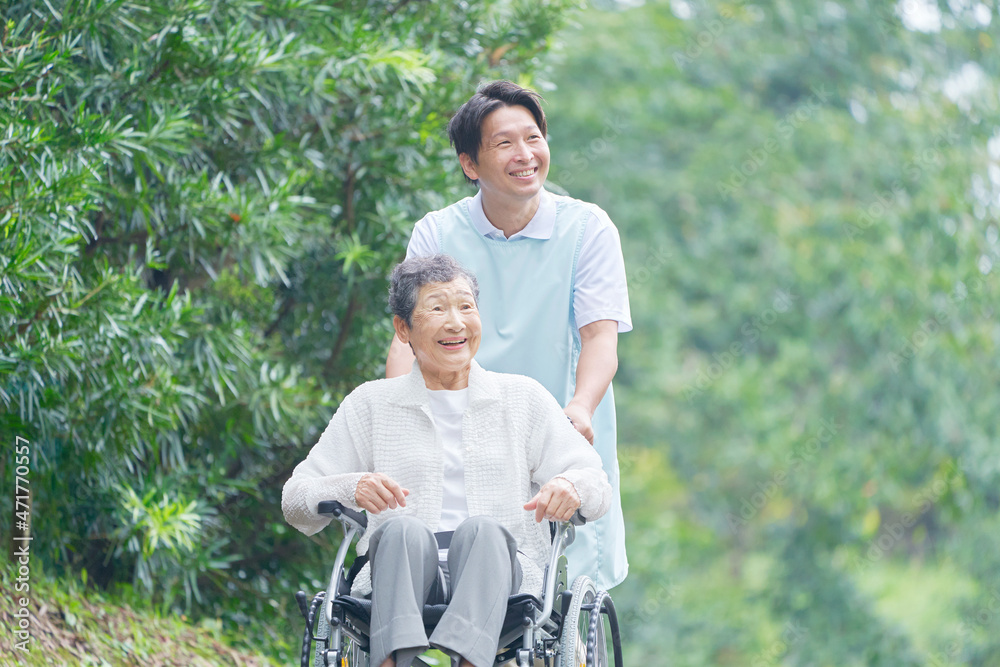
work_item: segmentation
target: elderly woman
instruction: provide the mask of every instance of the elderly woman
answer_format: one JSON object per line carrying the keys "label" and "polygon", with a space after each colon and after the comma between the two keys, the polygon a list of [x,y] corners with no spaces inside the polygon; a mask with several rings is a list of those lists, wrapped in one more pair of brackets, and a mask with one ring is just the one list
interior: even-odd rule
{"label": "elderly woman", "polygon": [[[317,513],[318,502],[330,499],[369,513],[369,528],[358,545],[358,554],[368,554],[369,562],[355,580],[354,594],[372,596],[371,659],[373,665],[406,667],[430,645],[462,658],[462,667],[489,667],[494,661],[508,597],[515,592],[540,593],[549,539],[543,520],[567,521],[577,509],[590,521],[605,514],[612,494],[599,457],[566,418],[556,400],[537,382],[527,377],[484,371],[474,359],[481,338],[477,279],[446,254],[407,259],[391,275],[390,300],[397,337],[412,348],[416,359],[409,375],[365,383],[346,397],[317,443],[283,488],[282,506],[287,521],[306,534],[318,533],[331,520]],[[430,638],[426,636],[421,611],[425,602],[449,604]]]}

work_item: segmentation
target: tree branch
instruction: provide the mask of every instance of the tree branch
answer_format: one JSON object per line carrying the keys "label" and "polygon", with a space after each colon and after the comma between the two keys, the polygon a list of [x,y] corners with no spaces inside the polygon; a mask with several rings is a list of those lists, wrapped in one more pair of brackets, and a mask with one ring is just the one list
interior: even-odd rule
{"label": "tree branch", "polygon": [[292,309],[292,308],[296,303],[296,299],[293,297],[289,297],[284,302],[278,314],[272,323],[268,326],[264,332],[264,337],[268,338],[276,331],[280,324]]}
{"label": "tree branch", "polygon": [[352,289],[346,311],[341,321],[341,327],[338,336],[331,354],[324,367],[325,372],[331,372],[335,368],[346,342],[352,321],[358,308],[358,301]]}
{"label": "tree branch", "polygon": [[410,3],[411,0],[401,0],[388,10],[387,10],[386,14],[390,17],[394,15],[400,10]]}
{"label": "tree branch", "polygon": [[137,92],[150,84],[162,74],[170,64],[170,58],[165,58],[157,67],[141,84],[134,86],[123,95],[121,101],[123,105]]}
{"label": "tree branch", "polygon": [[6,97],[22,90],[26,87],[39,81],[49,74],[54,67],[54,63],[50,63],[36,76],[26,81],[15,87],[2,92],[0,92],[0,97]]}

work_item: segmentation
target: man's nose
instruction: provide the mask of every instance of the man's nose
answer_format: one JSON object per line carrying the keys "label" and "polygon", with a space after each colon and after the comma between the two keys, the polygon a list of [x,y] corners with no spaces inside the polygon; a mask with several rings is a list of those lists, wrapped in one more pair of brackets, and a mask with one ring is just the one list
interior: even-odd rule
{"label": "man's nose", "polygon": [[527,142],[518,140],[520,141],[515,142],[515,159],[522,161],[530,161],[532,154]]}

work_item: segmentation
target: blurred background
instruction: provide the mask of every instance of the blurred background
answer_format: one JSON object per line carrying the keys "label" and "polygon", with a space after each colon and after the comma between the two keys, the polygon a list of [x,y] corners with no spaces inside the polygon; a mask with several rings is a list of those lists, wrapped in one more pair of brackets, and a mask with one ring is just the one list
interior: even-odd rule
{"label": "blurred background", "polygon": [[[447,119],[483,79],[509,78],[539,90],[546,99],[552,156],[551,189],[597,203],[608,212],[623,237],[635,331],[622,336],[616,388],[631,575],[612,592],[624,627],[627,665],[1000,665],[1000,377],[997,263],[1000,259],[1000,6],[974,0],[833,1],[461,2],[262,0],[142,2],[50,0],[1,3],[0,92],[0,503],[4,566],[0,620],[13,624],[16,537],[31,537],[32,664],[289,664],[297,659],[302,626],[292,593],[324,589],[335,530],[307,538],[284,525],[280,488],[351,388],[381,375],[390,335],[385,278],[421,215],[469,194],[445,135]],[[22,524],[15,503],[26,442],[31,514]]]}

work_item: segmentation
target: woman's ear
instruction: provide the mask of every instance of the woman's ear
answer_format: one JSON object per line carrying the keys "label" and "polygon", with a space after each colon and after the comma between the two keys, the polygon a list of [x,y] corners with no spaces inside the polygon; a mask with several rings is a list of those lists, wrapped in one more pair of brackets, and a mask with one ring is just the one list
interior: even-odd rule
{"label": "woman's ear", "polygon": [[393,326],[397,336],[402,343],[409,344],[410,327],[406,325],[405,321],[397,315],[394,315],[393,320]]}

